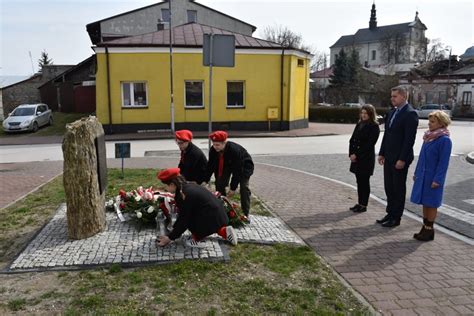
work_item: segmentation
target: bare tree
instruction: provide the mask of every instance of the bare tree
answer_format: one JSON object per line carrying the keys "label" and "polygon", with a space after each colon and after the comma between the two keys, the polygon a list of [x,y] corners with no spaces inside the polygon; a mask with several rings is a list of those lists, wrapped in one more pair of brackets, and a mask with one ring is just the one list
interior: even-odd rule
{"label": "bare tree", "polygon": [[449,54],[449,50],[448,46],[441,42],[441,39],[437,38],[431,40],[428,47],[427,58],[426,56],[427,61],[438,61],[443,60],[448,58]]}
{"label": "bare tree", "polygon": [[305,44],[301,35],[292,31],[288,27],[281,25],[275,25],[273,26],[268,26],[263,29],[262,38],[266,40],[274,42],[279,44],[286,48],[300,49],[308,52],[313,55],[310,68],[312,72],[324,69],[326,68],[326,62],[328,61],[326,57],[326,53],[318,50],[314,47],[310,45]]}
{"label": "bare tree", "polygon": [[407,61],[407,55],[406,36],[401,32],[393,32],[385,34],[387,35],[382,39],[380,47],[381,49],[381,55],[386,64],[393,63],[403,63]]}
{"label": "bare tree", "polygon": [[285,47],[289,48],[293,48],[300,49],[303,45],[303,41],[301,35],[292,31],[288,27],[281,25],[276,25],[274,26],[268,26],[264,28],[263,33],[263,38],[270,41],[277,43]]}

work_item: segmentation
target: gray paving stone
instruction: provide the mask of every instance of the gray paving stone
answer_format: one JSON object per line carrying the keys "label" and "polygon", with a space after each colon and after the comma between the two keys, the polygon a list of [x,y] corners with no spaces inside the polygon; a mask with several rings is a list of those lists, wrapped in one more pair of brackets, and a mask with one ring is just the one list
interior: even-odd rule
{"label": "gray paving stone", "polygon": [[[9,267],[9,271],[30,271],[40,269],[53,269],[62,267],[103,265],[116,263],[129,264],[137,264],[163,262],[168,262],[186,259],[229,260],[222,248],[227,246],[223,240],[215,234],[206,240],[206,247],[201,249],[185,247],[183,240],[179,240],[163,248],[157,248],[155,244],[156,230],[151,228],[137,228],[132,222],[120,222],[114,213],[106,213],[107,226],[106,231],[89,238],[81,240],[69,240],[67,236],[67,229],[66,206],[61,204],[56,214],[34,239]],[[239,242],[270,243],[290,243],[305,244],[302,240],[287,227],[282,221],[276,218],[251,215],[251,224],[236,229]],[[183,237],[188,237],[190,233],[186,232]]]}

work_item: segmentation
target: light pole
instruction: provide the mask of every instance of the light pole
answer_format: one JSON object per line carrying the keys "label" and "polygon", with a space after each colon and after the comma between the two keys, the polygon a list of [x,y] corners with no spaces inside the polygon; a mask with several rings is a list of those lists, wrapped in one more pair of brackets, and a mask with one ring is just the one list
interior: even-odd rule
{"label": "light pole", "polygon": [[446,51],[449,51],[448,63],[447,84],[447,100],[450,107],[451,108],[452,108],[452,104],[451,99],[452,101],[451,94],[450,79],[450,75],[451,61],[452,47],[443,49]]}

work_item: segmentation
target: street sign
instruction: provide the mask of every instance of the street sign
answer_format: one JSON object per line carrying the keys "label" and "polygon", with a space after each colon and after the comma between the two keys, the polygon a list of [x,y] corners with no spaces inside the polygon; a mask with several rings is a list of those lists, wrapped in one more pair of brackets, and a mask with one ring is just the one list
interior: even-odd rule
{"label": "street sign", "polygon": [[212,37],[212,67],[234,67],[235,63],[235,35],[215,34],[204,34],[203,41],[203,66],[210,66],[211,56],[211,35]]}
{"label": "street sign", "polygon": [[115,143],[115,158],[121,158],[122,175],[121,178],[124,178],[124,158],[129,158],[131,157],[130,152],[130,143]]}

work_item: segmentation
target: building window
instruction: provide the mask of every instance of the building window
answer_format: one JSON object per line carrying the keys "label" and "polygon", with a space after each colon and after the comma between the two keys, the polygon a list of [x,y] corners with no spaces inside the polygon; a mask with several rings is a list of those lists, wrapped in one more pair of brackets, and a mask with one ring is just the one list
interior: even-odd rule
{"label": "building window", "polygon": [[462,97],[462,106],[471,106],[472,100],[472,92],[470,91],[464,91]]}
{"label": "building window", "polygon": [[242,81],[231,81],[227,82],[227,107],[244,107],[244,82]]}
{"label": "building window", "polygon": [[304,67],[304,59],[298,59],[297,64],[298,67]]}
{"label": "building window", "polygon": [[146,82],[122,82],[122,107],[148,107],[147,98],[147,86]]}
{"label": "building window", "polygon": [[190,23],[194,22],[195,24],[197,21],[197,11],[195,10],[187,10],[187,22]]}
{"label": "building window", "polygon": [[171,18],[170,12],[169,9],[161,9],[161,16],[162,22],[164,22],[169,23]]}
{"label": "building window", "polygon": [[372,55],[371,59],[374,60],[376,60],[376,50],[372,50]]}
{"label": "building window", "polygon": [[195,108],[198,107],[204,107],[203,94],[203,82],[201,81],[185,81],[185,107]]}

